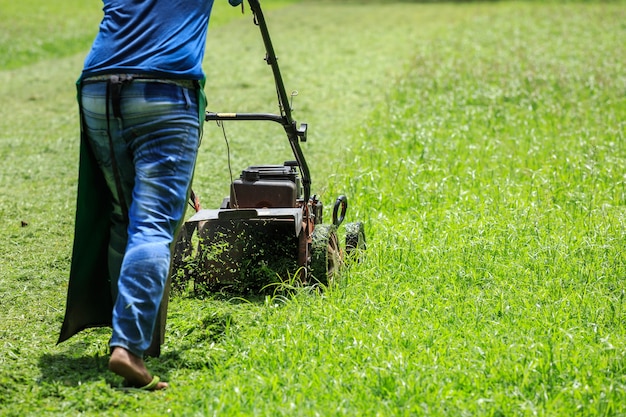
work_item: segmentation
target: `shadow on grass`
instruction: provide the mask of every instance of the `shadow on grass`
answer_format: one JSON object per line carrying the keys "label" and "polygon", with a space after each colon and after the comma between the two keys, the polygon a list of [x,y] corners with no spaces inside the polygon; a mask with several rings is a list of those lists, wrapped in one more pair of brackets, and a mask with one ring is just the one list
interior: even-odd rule
{"label": "shadow on grass", "polygon": [[66,386],[76,386],[86,382],[101,380],[104,373],[109,372],[107,367],[108,361],[108,357],[96,355],[84,356],[77,356],[65,353],[55,354],[51,354],[45,353],[39,357],[39,367],[42,375],[41,380],[44,383],[59,383]]}
{"label": "shadow on grass", "polygon": [[[236,328],[237,317],[229,310],[211,309],[204,314],[190,321],[183,318],[173,317],[168,318],[168,330],[166,330],[166,343],[158,358],[146,358],[146,365],[153,375],[158,375],[162,380],[167,381],[171,369],[204,370],[211,369],[228,358],[230,354],[219,349],[208,349],[209,346],[220,345],[226,334]],[[109,350],[107,342],[110,336],[110,328],[86,329],[79,339],[63,343],[64,350],[57,353],[42,353],[37,360],[41,375],[40,381],[43,385],[52,386],[77,387],[82,384],[104,382],[114,388],[120,387],[122,382],[121,378],[108,370]],[[266,302],[266,295],[224,291],[220,292],[200,291],[177,295],[194,300],[208,299],[233,305],[242,304],[262,304]],[[287,298],[292,291],[284,290],[282,296]]]}
{"label": "shadow on grass", "polygon": [[[108,355],[79,355],[66,353],[52,354],[47,353],[40,356],[38,365],[41,372],[41,382],[45,384],[69,386],[78,386],[85,383],[101,381],[103,378],[112,388],[121,387],[122,379],[108,370]],[[168,380],[168,369],[183,362],[177,351],[165,353],[158,358],[150,358],[145,361],[152,374],[160,376],[162,380]]]}

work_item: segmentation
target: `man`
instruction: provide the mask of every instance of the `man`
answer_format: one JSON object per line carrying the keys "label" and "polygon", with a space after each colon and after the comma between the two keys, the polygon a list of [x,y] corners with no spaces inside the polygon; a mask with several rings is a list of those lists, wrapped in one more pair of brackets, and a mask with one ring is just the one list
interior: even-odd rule
{"label": "man", "polygon": [[[81,120],[81,152],[75,234],[66,312],[59,342],[88,327],[112,325],[110,370],[124,378],[124,386],[153,390],[166,389],[168,384],[151,375],[142,358],[162,334],[158,328],[159,314],[164,314],[167,300],[165,294],[170,264],[170,247],[183,218],[201,136],[205,107],[203,61],[207,31],[213,0],[104,0],[104,17],[78,82],[78,98]],[[239,5],[243,0],[228,0],[232,6]]]}

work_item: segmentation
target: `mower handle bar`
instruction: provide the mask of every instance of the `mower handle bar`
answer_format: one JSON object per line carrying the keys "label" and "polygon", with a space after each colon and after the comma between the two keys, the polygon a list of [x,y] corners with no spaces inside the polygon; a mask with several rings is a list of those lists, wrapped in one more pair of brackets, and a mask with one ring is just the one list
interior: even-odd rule
{"label": "mower handle bar", "polygon": [[271,121],[280,124],[286,131],[290,140],[293,135],[295,139],[305,142],[307,138],[307,124],[302,122],[299,128],[294,120],[290,125],[284,116],[268,113],[226,113],[206,112],[205,117],[205,121],[221,121],[234,120],[257,121]]}
{"label": "mower handle bar", "polygon": [[237,120],[260,121],[272,121],[280,124],[284,126],[286,125],[285,117],[276,114],[266,113],[241,113],[213,112],[206,112],[205,119],[207,121],[218,121]]}

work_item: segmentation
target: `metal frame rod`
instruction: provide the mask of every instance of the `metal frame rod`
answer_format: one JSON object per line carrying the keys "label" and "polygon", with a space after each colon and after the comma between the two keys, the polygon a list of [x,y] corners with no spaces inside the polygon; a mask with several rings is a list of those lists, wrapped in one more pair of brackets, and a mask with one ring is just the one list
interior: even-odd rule
{"label": "metal frame rod", "polygon": [[273,47],[266,22],[258,0],[248,0],[251,9],[255,17],[255,21],[259,27],[264,43],[266,51],[266,60],[272,69],[279,99],[280,108],[284,119],[282,124],[286,132],[295,158],[299,165],[301,171],[304,195],[304,201],[307,202],[310,197],[311,181],[309,168],[307,164],[299,142],[306,139],[306,124],[303,129],[298,129],[296,121],[292,117],[291,110],[288,98],[278,64],[276,55]]}

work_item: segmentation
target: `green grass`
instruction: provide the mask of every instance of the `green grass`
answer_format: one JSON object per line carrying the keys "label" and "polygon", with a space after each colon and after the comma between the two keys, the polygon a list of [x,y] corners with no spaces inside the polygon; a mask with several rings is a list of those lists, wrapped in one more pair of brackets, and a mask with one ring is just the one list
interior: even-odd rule
{"label": "green grass", "polygon": [[[97,32],[102,13],[102,0],[65,0],[61,2],[45,2],[41,0],[22,0],[18,2],[10,0],[0,0],[0,69],[15,69],[45,59],[66,57],[84,51],[89,48]],[[218,26],[240,17],[232,8],[226,1],[220,0],[214,2],[214,12],[212,18],[213,25]],[[294,3],[294,0],[271,0],[264,2],[264,11]]]}
{"label": "green grass", "polygon": [[[120,381],[106,370],[108,330],[92,330],[54,347],[62,319],[72,235],[77,158],[77,130],[72,87],[85,52],[43,56],[22,67],[0,71],[0,196],[0,287],[0,415],[266,415],[609,416],[626,415],[626,338],[624,302],[626,199],[626,50],[626,10],[623,2],[550,4],[511,2],[464,4],[350,4],[305,2],[268,13],[270,27],[288,88],[297,89],[295,118],[310,123],[310,139],[303,147],[313,170],[314,189],[328,205],[342,192],[350,198],[349,220],[365,220],[369,246],[365,259],[344,272],[338,284],[319,296],[302,290],[290,298],[267,297],[258,302],[178,296],[172,299],[163,356],[147,364],[173,386],[166,393],[124,394],[110,387]],[[275,98],[259,38],[248,16],[218,23],[211,29],[206,64],[210,108],[217,110],[275,109]],[[236,171],[250,163],[277,163],[284,155],[284,137],[263,124],[226,127]],[[229,187],[222,131],[207,123],[194,186],[208,208],[217,205]]]}
{"label": "green grass", "polygon": [[96,33],[101,12],[101,3],[95,0],[88,3],[83,0],[69,0],[58,3],[29,0],[18,1],[2,0],[0,4],[0,69],[13,69],[36,61],[43,58],[51,58],[67,56],[87,49]]}

